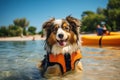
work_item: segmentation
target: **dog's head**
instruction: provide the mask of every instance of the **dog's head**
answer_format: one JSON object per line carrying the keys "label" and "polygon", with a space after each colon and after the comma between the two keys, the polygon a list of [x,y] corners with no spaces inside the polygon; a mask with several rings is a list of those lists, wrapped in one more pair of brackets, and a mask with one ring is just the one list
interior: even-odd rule
{"label": "dog's head", "polygon": [[[67,17],[65,18],[67,19],[57,19],[53,18],[43,24],[43,29],[46,33],[46,47],[49,48],[48,52],[51,52],[52,50],[52,53],[58,54],[58,51],[56,50],[59,50],[59,53],[63,53],[67,52],[71,51],[69,49],[71,49],[73,48],[69,48],[73,45],[80,45],[78,44],[79,42],[79,36],[80,24],[80,20],[77,19],[70,16],[69,16]],[[68,49],[67,51],[66,51],[65,47],[66,48]]]}

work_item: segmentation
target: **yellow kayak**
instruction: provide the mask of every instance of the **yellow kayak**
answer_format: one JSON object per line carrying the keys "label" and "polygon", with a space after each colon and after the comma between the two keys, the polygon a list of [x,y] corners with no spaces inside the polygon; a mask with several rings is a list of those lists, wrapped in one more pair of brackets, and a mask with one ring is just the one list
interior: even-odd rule
{"label": "yellow kayak", "polygon": [[110,36],[113,35],[120,35],[120,32],[110,32]]}
{"label": "yellow kayak", "polygon": [[116,32],[115,34],[115,32],[111,32],[110,35],[104,36],[90,35],[83,35],[82,38],[82,45],[92,45],[105,46],[120,46],[120,32]]}

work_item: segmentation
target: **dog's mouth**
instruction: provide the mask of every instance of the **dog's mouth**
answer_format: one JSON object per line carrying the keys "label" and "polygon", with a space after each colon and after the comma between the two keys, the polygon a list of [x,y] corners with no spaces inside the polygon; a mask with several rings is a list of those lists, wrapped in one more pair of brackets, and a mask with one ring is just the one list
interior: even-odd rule
{"label": "dog's mouth", "polygon": [[57,40],[58,44],[61,46],[66,46],[68,39],[68,38],[64,40]]}

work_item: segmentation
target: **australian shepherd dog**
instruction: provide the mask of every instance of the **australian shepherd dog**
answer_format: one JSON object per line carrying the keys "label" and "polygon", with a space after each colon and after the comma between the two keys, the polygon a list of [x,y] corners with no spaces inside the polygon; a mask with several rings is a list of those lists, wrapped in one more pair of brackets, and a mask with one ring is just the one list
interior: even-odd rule
{"label": "australian shepherd dog", "polygon": [[42,61],[40,66],[39,67],[41,71],[43,76],[45,77],[56,76],[64,74],[69,71],[73,71],[73,70],[78,72],[81,71],[82,71],[83,67],[82,69],[82,65],[80,61],[80,60],[82,57],[80,49],[81,45],[80,32],[80,27],[81,23],[80,20],[77,19],[73,17],[69,16],[68,16],[64,19],[57,19],[53,18],[47,21],[43,24],[43,29],[46,35],[45,45],[45,49],[47,54],[45,56],[44,60]]}

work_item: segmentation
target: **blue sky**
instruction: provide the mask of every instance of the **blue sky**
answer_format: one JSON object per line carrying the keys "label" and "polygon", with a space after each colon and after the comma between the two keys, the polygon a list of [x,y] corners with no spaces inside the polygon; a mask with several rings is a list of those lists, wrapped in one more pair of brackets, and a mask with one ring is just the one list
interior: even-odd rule
{"label": "blue sky", "polygon": [[13,20],[15,20],[17,18],[24,18],[24,17],[31,23],[28,25],[33,26],[35,26],[37,29],[37,31],[40,31],[41,29],[42,24],[47,20],[52,17],[59,18],[57,19],[64,18],[69,15],[73,15],[71,16],[81,19],[81,16],[82,12],[89,10],[95,12],[98,7],[105,8],[106,8],[106,6],[108,2],[108,0],[0,0],[0,26],[7,26],[11,24],[13,24]]}

